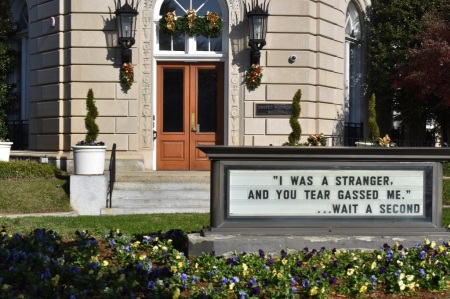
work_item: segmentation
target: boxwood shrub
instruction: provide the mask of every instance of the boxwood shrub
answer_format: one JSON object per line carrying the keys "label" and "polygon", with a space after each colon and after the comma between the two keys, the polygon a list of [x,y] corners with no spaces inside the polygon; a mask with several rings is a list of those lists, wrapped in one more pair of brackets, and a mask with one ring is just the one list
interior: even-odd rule
{"label": "boxwood shrub", "polygon": [[54,166],[50,164],[46,164],[31,160],[11,160],[8,162],[0,162],[0,180],[17,179],[28,179],[43,178],[47,179],[54,178],[55,176],[60,174],[60,171]]}

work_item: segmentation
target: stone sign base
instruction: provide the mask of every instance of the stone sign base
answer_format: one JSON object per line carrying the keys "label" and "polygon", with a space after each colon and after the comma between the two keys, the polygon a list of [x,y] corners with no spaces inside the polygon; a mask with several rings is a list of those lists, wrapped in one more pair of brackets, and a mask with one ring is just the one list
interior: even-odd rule
{"label": "stone sign base", "polygon": [[200,233],[188,235],[189,243],[188,253],[190,257],[201,255],[203,253],[209,253],[214,251],[216,255],[221,255],[236,251],[237,252],[257,253],[260,248],[267,252],[279,253],[283,249],[287,251],[292,250],[301,250],[307,247],[311,250],[316,249],[318,250],[323,247],[327,249],[356,249],[369,250],[380,249],[385,243],[392,247],[396,242],[407,247],[412,247],[419,243],[423,244],[426,238],[437,243],[439,246],[443,242],[448,242],[450,235],[444,230],[440,231],[430,235],[426,234],[420,235],[380,235],[376,236],[372,235],[362,236],[336,235],[308,236],[280,235],[276,236],[266,235],[215,234],[208,234],[204,236]]}

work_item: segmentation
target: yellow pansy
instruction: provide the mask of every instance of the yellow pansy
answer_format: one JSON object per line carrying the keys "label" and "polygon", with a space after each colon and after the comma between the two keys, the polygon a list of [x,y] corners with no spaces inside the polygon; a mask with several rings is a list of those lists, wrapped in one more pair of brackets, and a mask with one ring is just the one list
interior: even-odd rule
{"label": "yellow pansy", "polygon": [[286,260],[288,259],[283,258],[281,261],[283,265],[286,265],[288,261]]}
{"label": "yellow pansy", "polygon": [[311,296],[314,296],[318,294],[318,288],[317,286],[313,286],[315,287],[311,288],[310,293]]}
{"label": "yellow pansy", "polygon": [[365,285],[361,286],[361,287],[359,291],[359,293],[365,293],[367,291],[367,287],[368,286]]}
{"label": "yellow pansy", "polygon": [[109,264],[110,263],[106,260],[104,260],[102,264],[103,266],[107,267]]}
{"label": "yellow pansy", "polygon": [[355,269],[351,268],[350,267],[347,271],[347,275],[350,276],[354,274]]}
{"label": "yellow pansy", "polygon": [[373,263],[372,261],[371,268],[372,270],[376,268],[377,264],[375,261]]}
{"label": "yellow pansy", "polygon": [[233,290],[233,289],[235,285],[235,283],[231,283],[229,286],[229,289],[232,290]]}
{"label": "yellow pansy", "polygon": [[432,241],[430,245],[430,248],[434,249],[436,246],[436,242],[434,241]]}
{"label": "yellow pansy", "polygon": [[179,297],[181,293],[180,289],[178,288],[177,287],[174,291],[172,298],[175,299],[179,298]]}
{"label": "yellow pansy", "polygon": [[146,259],[147,258],[146,255],[140,255],[139,257],[139,261],[140,259],[141,261]]}
{"label": "yellow pansy", "polygon": [[414,277],[414,275],[406,275],[406,280],[409,282],[413,281]]}
{"label": "yellow pansy", "polygon": [[52,279],[53,285],[56,286],[57,286],[59,281],[60,277],[57,273]]}

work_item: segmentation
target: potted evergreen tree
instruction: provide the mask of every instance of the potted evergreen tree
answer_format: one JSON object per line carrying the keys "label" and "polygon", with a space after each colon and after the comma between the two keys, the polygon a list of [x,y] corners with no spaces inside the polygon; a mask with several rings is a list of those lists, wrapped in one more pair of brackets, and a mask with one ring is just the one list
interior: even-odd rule
{"label": "potted evergreen tree", "polygon": [[376,106],[376,99],[375,94],[372,94],[372,95],[369,101],[369,113],[368,126],[369,132],[368,139],[370,140],[363,142],[356,142],[356,145],[359,147],[375,146],[380,137],[380,132],[379,127],[377,123]]}
{"label": "potted evergreen tree", "polygon": [[301,136],[302,131],[301,126],[298,120],[301,110],[300,102],[302,94],[300,89],[298,89],[293,98],[292,103],[293,109],[290,118],[289,122],[292,129],[292,131],[289,135],[288,138],[288,142],[284,143],[283,146],[295,146],[300,145],[299,143]]}
{"label": "potted evergreen tree", "polygon": [[99,132],[99,128],[95,121],[98,116],[98,110],[95,104],[93,89],[88,90],[86,102],[87,114],[85,118],[85,125],[87,132],[85,139],[81,141],[74,146],[72,145],[74,162],[74,174],[79,175],[100,175],[104,173],[105,163],[106,145],[102,142],[96,142]]}

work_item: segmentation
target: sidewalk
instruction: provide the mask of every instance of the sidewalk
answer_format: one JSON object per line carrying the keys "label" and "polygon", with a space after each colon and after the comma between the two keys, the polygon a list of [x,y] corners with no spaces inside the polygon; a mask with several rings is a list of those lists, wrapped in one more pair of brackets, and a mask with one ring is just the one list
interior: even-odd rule
{"label": "sidewalk", "polygon": [[70,217],[79,216],[77,215],[79,214],[74,211],[70,212],[63,212],[45,213],[41,213],[21,214],[0,214],[0,218],[3,217],[10,218],[29,217],[43,217],[47,216],[66,217]]}

